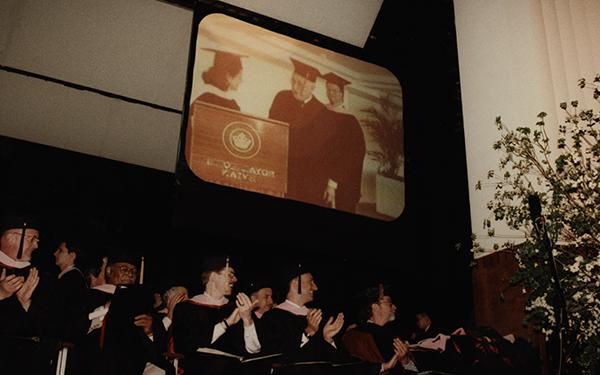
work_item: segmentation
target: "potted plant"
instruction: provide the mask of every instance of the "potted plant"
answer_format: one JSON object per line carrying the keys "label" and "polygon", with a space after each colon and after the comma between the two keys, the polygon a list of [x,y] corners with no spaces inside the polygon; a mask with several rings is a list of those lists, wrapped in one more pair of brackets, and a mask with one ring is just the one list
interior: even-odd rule
{"label": "potted plant", "polygon": [[382,97],[377,105],[362,110],[366,115],[361,122],[379,148],[367,152],[379,165],[378,172],[376,176],[376,211],[394,218],[398,217],[401,213],[403,208],[404,190],[403,165],[404,157],[404,142],[401,106],[395,103],[391,95],[387,95]]}
{"label": "potted plant", "polygon": [[[558,124],[558,139],[551,141],[546,130],[545,113],[540,112],[534,128],[522,127],[510,130],[498,116],[495,122],[502,136],[492,147],[501,153],[499,161],[499,173],[488,171],[488,179],[495,180],[495,194],[487,206],[496,221],[504,221],[513,229],[522,231],[526,241],[517,246],[509,242],[502,244],[504,250],[513,252],[519,267],[511,282],[522,286],[527,295],[526,315],[529,323],[550,338],[563,338],[561,343],[563,374],[596,374],[600,365],[600,130],[600,112],[596,109],[582,109],[577,101],[559,104],[565,115],[564,122]],[[545,219],[533,226],[530,217],[530,198],[533,194],[539,196]],[[600,99],[600,74],[590,83],[583,79],[578,82],[581,89],[589,88],[595,100]],[[484,225],[490,229],[488,233],[494,235],[491,220],[486,219]],[[550,267],[556,267],[557,281]],[[547,233],[549,241],[544,242],[543,233]],[[546,245],[550,241],[550,251]]]}

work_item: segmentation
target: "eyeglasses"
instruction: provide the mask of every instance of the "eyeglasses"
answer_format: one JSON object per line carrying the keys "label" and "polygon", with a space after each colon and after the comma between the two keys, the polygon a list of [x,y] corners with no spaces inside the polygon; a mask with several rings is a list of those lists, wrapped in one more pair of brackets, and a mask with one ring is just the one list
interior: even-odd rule
{"label": "eyeglasses", "polygon": [[130,267],[123,265],[117,267],[116,268],[119,272],[124,273],[137,274],[137,269],[134,267]]}
{"label": "eyeglasses", "polygon": [[[25,238],[28,242],[39,242],[40,240],[39,236],[28,234],[30,235],[26,235]],[[22,236],[22,233],[20,232],[8,232],[8,234],[12,234]]]}

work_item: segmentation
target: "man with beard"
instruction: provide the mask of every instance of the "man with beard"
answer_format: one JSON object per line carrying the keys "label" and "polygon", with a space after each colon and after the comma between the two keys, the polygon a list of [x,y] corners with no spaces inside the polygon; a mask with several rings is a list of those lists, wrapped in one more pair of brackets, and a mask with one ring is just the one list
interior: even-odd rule
{"label": "man with beard", "polygon": [[365,289],[360,297],[362,301],[359,313],[360,324],[355,328],[348,330],[343,337],[344,345],[350,354],[371,363],[381,365],[373,367],[371,373],[375,374],[387,371],[394,373],[402,373],[404,369],[418,371],[409,353],[408,345],[401,341],[394,329],[390,328],[389,323],[395,320],[396,307],[393,303],[391,297],[382,285]]}

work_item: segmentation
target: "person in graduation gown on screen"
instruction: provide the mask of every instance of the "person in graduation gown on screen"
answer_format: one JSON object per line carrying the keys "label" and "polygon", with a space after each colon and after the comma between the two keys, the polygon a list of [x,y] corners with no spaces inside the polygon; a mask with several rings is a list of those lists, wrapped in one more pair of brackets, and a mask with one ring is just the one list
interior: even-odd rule
{"label": "person in graduation gown on screen", "polygon": [[[318,289],[312,273],[306,264],[291,263],[280,268],[280,275],[286,300],[264,314],[261,320],[262,332],[261,338],[265,352],[271,352],[280,351],[284,354],[280,361],[282,365],[277,373],[284,374],[306,374],[310,373],[321,374],[329,368],[328,363],[337,358],[337,345],[334,340],[334,336],[340,331],[344,323],[344,315],[340,312],[337,316],[325,317],[321,309],[309,308],[305,305],[314,300],[314,294]],[[307,362],[327,362],[325,366],[316,364],[308,367],[298,364]]]}
{"label": "person in graduation gown on screen", "polygon": [[178,304],[175,308],[172,326],[172,330],[175,352],[185,355],[182,365],[186,374],[230,374],[239,370],[239,363],[225,357],[213,356],[197,353],[198,348],[211,348],[236,355],[243,356],[261,352],[261,345],[252,316],[252,304],[248,296],[243,293],[239,293],[230,301],[229,297],[237,280],[233,263],[228,256],[222,255],[206,256],[203,263],[201,279],[204,287],[204,292]]}
{"label": "person in graduation gown on screen", "polygon": [[313,94],[316,86],[316,81],[320,74],[319,69],[291,57],[294,68],[291,79],[291,89],[278,92],[274,98],[269,113],[269,118],[281,121],[289,124],[288,165],[288,181],[286,197],[292,199],[327,207],[332,207],[325,199],[325,193],[329,178],[328,174],[329,170],[323,162],[329,150],[333,135],[333,127],[328,120],[327,109]]}
{"label": "person in graduation gown on screen", "polygon": [[322,76],[326,82],[326,91],[329,102],[328,106],[331,124],[335,127],[335,135],[328,156],[330,161],[329,168],[331,168],[330,179],[326,193],[326,200],[337,209],[354,213],[361,195],[361,188],[363,165],[366,147],[363,132],[358,121],[355,116],[348,112],[344,104],[344,90],[351,82],[331,72]]}
{"label": "person in graduation gown on screen", "polygon": [[232,93],[238,90],[242,80],[243,71],[242,60],[243,55],[223,49],[202,48],[214,53],[213,65],[202,73],[201,78],[205,84],[200,94],[194,101],[201,101],[213,104],[233,110],[240,111],[240,107],[233,97]]}
{"label": "person in graduation gown on screen", "polygon": [[31,264],[32,254],[38,248],[40,224],[36,217],[19,212],[6,212],[0,223],[0,351],[6,360],[1,363],[7,374],[17,370],[19,374],[46,374],[52,371],[52,361],[57,353],[58,341],[55,328],[54,302],[52,298],[53,281],[50,275],[40,272]]}
{"label": "person in graduation gown on screen", "polygon": [[201,76],[203,83],[199,94],[190,106],[186,136],[185,154],[188,161],[190,160],[193,134],[194,133],[192,123],[195,113],[195,108],[201,108],[194,105],[196,103],[203,102],[215,105],[231,110],[240,111],[241,109],[234,97],[234,93],[238,90],[242,80],[243,72],[242,59],[243,55],[224,49],[204,48],[202,49],[214,53],[214,58],[212,66],[203,72]]}

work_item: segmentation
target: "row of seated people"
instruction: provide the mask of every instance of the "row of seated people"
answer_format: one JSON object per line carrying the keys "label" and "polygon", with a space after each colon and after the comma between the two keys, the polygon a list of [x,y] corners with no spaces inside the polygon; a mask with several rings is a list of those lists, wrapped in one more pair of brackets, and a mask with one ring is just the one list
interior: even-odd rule
{"label": "row of seated people", "polygon": [[[513,343],[491,334],[453,336],[439,335],[427,338],[415,346],[403,341],[389,323],[394,319],[396,309],[386,288],[379,286],[369,288],[360,294],[361,305],[358,324],[348,325],[342,312],[329,317],[319,308],[308,308],[318,288],[311,269],[298,264],[282,268],[280,278],[285,282],[285,300],[275,306],[272,299],[272,288],[258,284],[244,293],[232,293],[237,280],[234,263],[226,256],[206,256],[202,269],[203,293],[189,298],[185,289],[180,287],[168,289],[162,301],[155,302],[151,290],[139,284],[138,260],[125,253],[116,254],[100,264],[80,271],[76,264],[83,251],[79,245],[71,241],[62,241],[53,255],[61,271],[54,281],[40,274],[29,262],[40,235],[30,220],[14,217],[2,222],[0,249],[0,352],[6,356],[2,366],[10,373],[29,374],[55,374],[57,351],[65,346],[69,348],[66,364],[62,370],[69,374],[166,374],[356,374],[411,373],[428,370],[450,373],[481,373],[482,361],[472,351],[485,345],[486,354],[496,353],[489,369],[514,370],[525,368],[518,355],[508,356]],[[432,334],[425,323],[423,331]]]}

